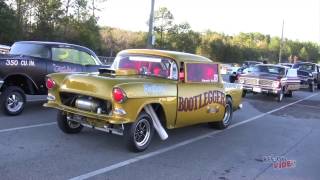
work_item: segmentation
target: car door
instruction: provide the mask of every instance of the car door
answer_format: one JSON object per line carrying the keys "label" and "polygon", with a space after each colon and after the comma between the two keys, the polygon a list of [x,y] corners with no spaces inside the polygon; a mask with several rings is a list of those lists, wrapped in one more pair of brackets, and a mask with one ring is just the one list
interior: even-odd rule
{"label": "car door", "polygon": [[211,63],[204,63],[185,63],[183,72],[185,76],[184,80],[178,83],[178,93],[177,114],[176,127],[180,127],[198,123],[216,121],[220,120],[223,118],[225,102],[225,96],[222,81],[219,76],[219,65]]}
{"label": "car door", "polygon": [[49,73],[66,72],[82,72],[83,70],[80,59],[80,51],[77,50],[70,47],[64,46],[56,46],[58,47],[53,47],[51,48],[52,60],[47,65],[47,71],[49,75]]}

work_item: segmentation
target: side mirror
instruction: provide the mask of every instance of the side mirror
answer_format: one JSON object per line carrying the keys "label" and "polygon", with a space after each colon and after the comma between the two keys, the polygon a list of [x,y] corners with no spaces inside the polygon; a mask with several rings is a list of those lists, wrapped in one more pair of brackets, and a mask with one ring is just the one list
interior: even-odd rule
{"label": "side mirror", "polygon": [[180,81],[184,81],[185,80],[185,76],[184,72],[180,72],[179,75],[179,79]]}

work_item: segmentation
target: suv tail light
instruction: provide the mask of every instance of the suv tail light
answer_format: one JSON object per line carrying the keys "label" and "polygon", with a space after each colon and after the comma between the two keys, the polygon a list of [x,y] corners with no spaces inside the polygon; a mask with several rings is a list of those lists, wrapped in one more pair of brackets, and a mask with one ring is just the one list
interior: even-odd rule
{"label": "suv tail light", "polygon": [[121,88],[117,87],[116,86],[113,90],[112,96],[113,94],[113,98],[116,102],[120,103],[124,102],[127,98],[126,94],[125,93]]}
{"label": "suv tail light", "polygon": [[54,80],[50,78],[49,77],[46,81],[46,86],[49,90],[54,88],[55,86],[56,85]]}

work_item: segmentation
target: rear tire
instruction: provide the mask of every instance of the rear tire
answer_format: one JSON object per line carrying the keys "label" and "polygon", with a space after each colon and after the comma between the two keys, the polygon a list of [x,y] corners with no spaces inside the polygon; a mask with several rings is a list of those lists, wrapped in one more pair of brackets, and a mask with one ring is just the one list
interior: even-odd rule
{"label": "rear tire", "polygon": [[227,102],[225,106],[225,113],[223,119],[221,121],[209,123],[210,126],[214,128],[222,130],[222,129],[226,129],[230,124],[232,120],[233,112],[232,99],[229,97],[227,97],[227,101],[225,102]]}
{"label": "rear tire", "polygon": [[3,110],[5,114],[13,116],[18,115],[22,112],[25,106],[26,101],[26,97],[23,90],[19,87],[15,86],[10,86],[6,88],[5,88],[1,95],[1,104],[3,108]]}
{"label": "rear tire", "polygon": [[57,122],[58,126],[64,133],[69,134],[75,134],[81,132],[81,131],[83,128],[83,126],[81,124],[74,121],[67,120],[67,115],[61,111],[59,110],[57,114]]}
{"label": "rear tire", "polygon": [[124,133],[125,141],[126,139],[126,144],[129,150],[135,152],[141,152],[147,149],[150,144],[151,141],[154,133],[154,129],[152,120],[150,116],[150,115],[145,112],[141,112],[137,119],[135,123],[125,125]]}
{"label": "rear tire", "polygon": [[288,94],[287,92],[286,97],[293,97],[293,92],[292,91],[288,91]]}

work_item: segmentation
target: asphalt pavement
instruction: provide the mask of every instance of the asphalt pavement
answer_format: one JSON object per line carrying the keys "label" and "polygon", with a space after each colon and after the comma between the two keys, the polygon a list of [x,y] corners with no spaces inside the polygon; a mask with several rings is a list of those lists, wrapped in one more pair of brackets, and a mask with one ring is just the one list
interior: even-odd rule
{"label": "asphalt pavement", "polygon": [[[319,154],[320,140],[320,91],[312,93],[306,91],[294,92],[293,98],[286,98],[280,103],[276,102],[274,98],[270,96],[257,95],[249,94],[243,101],[243,109],[234,113],[232,124],[228,129],[222,131],[209,128],[206,124],[172,130],[168,130],[169,139],[163,142],[156,135],[148,150],[142,153],[133,153],[128,151],[121,136],[107,134],[103,132],[88,129],[84,129],[80,134],[68,135],[61,132],[56,125],[56,110],[42,107],[44,97],[29,97],[30,102],[21,116],[10,117],[0,113],[0,179],[6,180],[17,179],[86,179],[99,179],[122,180],[179,179],[201,180],[214,179],[224,180],[229,179],[320,179],[320,158]],[[282,158],[284,165],[279,167],[276,158]]]}

